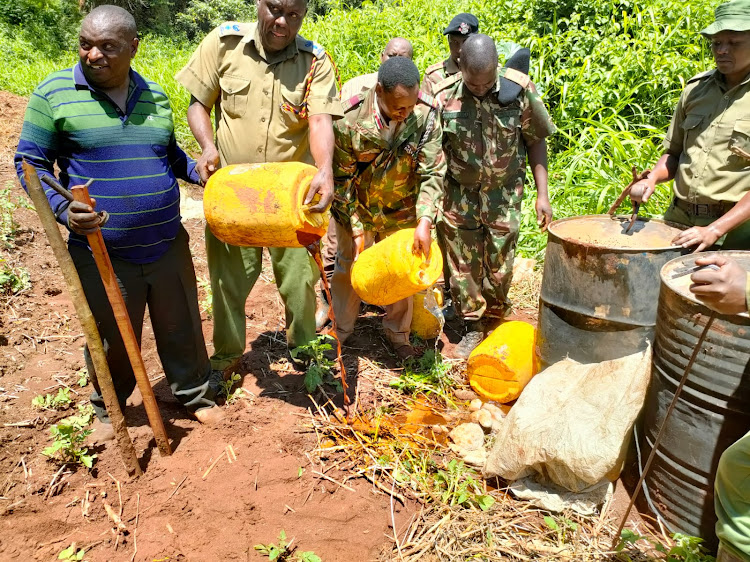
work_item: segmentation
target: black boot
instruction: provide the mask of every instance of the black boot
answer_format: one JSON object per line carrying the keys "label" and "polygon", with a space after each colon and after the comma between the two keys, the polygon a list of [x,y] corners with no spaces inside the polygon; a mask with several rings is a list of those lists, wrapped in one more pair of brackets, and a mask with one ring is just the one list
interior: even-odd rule
{"label": "black boot", "polygon": [[465,326],[465,332],[463,337],[454,350],[453,354],[455,358],[462,359],[468,359],[472,351],[482,342],[484,335],[481,322],[467,322]]}

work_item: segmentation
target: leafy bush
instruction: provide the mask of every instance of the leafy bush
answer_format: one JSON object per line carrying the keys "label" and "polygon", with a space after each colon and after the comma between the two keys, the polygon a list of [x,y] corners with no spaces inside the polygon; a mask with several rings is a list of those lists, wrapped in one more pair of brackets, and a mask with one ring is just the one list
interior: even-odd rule
{"label": "leafy bush", "polygon": [[191,41],[199,40],[215,27],[228,20],[241,21],[253,21],[256,17],[255,3],[248,3],[243,0],[190,0],[186,10],[175,15],[175,30]]}

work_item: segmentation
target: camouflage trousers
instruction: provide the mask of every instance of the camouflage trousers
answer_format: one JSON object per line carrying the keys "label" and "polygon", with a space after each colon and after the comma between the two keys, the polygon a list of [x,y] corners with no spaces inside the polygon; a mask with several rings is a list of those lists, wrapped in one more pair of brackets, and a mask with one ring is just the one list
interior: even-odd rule
{"label": "camouflage trousers", "polygon": [[487,317],[502,318],[509,305],[507,297],[511,282],[515,249],[519,234],[518,227],[501,229],[492,228],[483,224],[471,229],[457,226],[443,215],[437,225],[438,241],[445,252],[450,273],[450,287],[454,305],[466,322],[475,322]]}

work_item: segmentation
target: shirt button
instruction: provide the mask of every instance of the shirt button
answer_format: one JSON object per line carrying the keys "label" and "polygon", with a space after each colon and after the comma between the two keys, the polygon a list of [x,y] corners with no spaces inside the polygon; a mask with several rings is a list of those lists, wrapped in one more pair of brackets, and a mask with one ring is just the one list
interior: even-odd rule
{"label": "shirt button", "polygon": [[263,90],[264,95],[268,95],[268,91],[267,90]]}
{"label": "shirt button", "polygon": [[723,98],[724,100],[728,100],[729,98],[728,94],[727,96],[726,94]]}
{"label": "shirt button", "polygon": [[259,147],[257,150],[258,153],[261,153],[262,151],[262,147]]}
{"label": "shirt button", "polygon": [[265,122],[266,120],[265,116],[264,118],[263,116],[261,119],[261,122]]}

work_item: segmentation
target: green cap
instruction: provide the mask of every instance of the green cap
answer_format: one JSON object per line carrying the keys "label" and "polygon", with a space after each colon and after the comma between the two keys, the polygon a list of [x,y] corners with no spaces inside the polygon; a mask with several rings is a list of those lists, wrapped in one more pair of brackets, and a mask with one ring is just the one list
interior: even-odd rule
{"label": "green cap", "polygon": [[715,21],[699,33],[705,36],[711,36],[723,31],[750,31],[750,0],[731,0],[718,6],[715,10]]}

